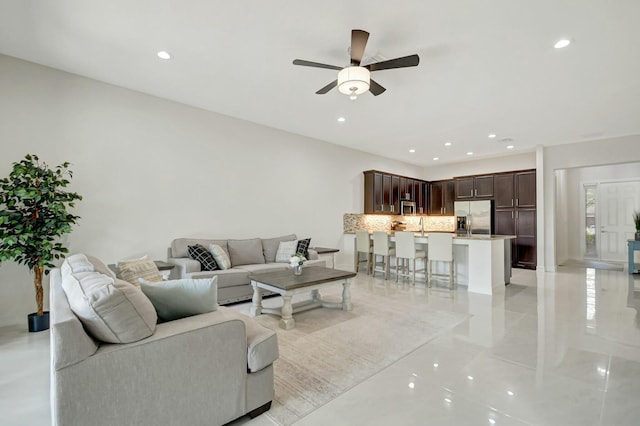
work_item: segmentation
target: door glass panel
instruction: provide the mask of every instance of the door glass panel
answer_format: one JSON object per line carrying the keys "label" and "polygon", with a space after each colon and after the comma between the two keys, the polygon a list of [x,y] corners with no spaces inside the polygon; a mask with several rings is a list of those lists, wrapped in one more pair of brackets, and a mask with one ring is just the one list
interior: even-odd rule
{"label": "door glass panel", "polygon": [[585,251],[585,257],[592,258],[597,258],[598,254],[596,244],[597,233],[596,232],[596,185],[584,185],[585,195],[585,221],[586,225],[585,232],[586,232],[585,239],[586,244]]}

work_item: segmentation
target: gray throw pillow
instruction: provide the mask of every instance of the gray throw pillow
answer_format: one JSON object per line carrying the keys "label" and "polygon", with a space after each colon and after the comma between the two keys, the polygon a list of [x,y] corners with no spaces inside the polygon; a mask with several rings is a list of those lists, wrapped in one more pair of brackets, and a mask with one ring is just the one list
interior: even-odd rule
{"label": "gray throw pillow", "polygon": [[76,254],[67,258],[61,266],[62,276],[62,286],[72,310],[82,323],[86,330],[95,338],[102,341],[112,343],[128,343],[143,339],[153,334],[155,330],[157,319],[157,314],[148,298],[135,286],[127,282],[94,270],[93,264],[82,254]]}
{"label": "gray throw pillow", "polygon": [[140,284],[142,291],[149,299],[157,311],[158,317],[164,321],[170,321],[186,317],[216,311],[218,306],[217,301],[217,275],[216,277],[204,279],[182,279],[157,282],[149,282],[141,279]]}
{"label": "gray throw pillow", "polygon": [[263,253],[261,238],[256,238],[252,239],[235,240],[231,239],[227,241],[227,246],[232,266],[259,264],[265,264],[265,259]]}

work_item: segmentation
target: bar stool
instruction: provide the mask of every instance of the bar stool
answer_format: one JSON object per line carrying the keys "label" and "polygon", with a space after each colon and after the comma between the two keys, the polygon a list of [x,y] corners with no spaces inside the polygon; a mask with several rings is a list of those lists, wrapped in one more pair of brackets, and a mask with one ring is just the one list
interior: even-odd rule
{"label": "bar stool", "polygon": [[[399,275],[412,278],[412,284],[415,284],[416,262],[416,258],[423,258],[426,266],[427,258],[426,252],[422,250],[416,250],[415,237],[412,232],[395,232],[396,252],[396,282],[398,282]],[[400,260],[407,261],[407,265],[402,267],[402,272],[400,272]],[[410,264],[408,261],[412,261],[413,265],[413,270],[411,270]]]}
{"label": "bar stool", "polygon": [[366,254],[367,270],[367,275],[370,275],[371,263],[373,250],[371,240],[368,231],[364,230],[356,230],[356,269],[355,273],[359,272],[360,264],[363,260],[360,259],[360,254],[362,253]]}
{"label": "bar stool", "polygon": [[453,282],[454,267],[452,235],[450,233],[434,232],[430,232],[428,236],[428,273],[427,278],[429,287],[431,287],[431,283],[432,275],[443,276],[448,276],[441,274],[432,274],[432,262],[445,262],[449,263],[449,274],[448,274],[450,289],[453,289],[454,280]]}
{"label": "bar stool", "polygon": [[[395,256],[396,250],[390,246],[389,236],[388,236],[387,232],[381,231],[373,232],[373,270],[372,274],[374,277],[376,271],[384,273],[385,280],[388,280],[390,276],[390,260],[391,256]],[[382,263],[377,261],[378,256],[382,256]],[[380,263],[382,264],[383,268],[377,268]]]}

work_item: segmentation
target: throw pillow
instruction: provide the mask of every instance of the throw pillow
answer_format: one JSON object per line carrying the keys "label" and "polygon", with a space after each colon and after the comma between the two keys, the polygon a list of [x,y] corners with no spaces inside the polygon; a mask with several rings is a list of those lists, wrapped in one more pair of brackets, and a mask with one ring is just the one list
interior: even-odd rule
{"label": "throw pillow", "polygon": [[227,244],[231,263],[234,266],[242,265],[261,264],[265,263],[261,240],[260,238],[250,239],[236,240],[230,239]]}
{"label": "throw pillow", "polygon": [[284,241],[279,243],[278,249],[276,253],[275,262],[282,263],[289,263],[292,256],[296,254],[296,250],[298,241],[294,240],[295,241]]}
{"label": "throw pillow", "polygon": [[141,291],[148,297],[155,308],[160,319],[164,321],[170,321],[194,315],[211,312],[217,310],[217,275],[216,277],[205,279],[186,279],[172,280],[160,282],[150,282],[140,279]]}
{"label": "throw pillow", "polygon": [[228,255],[223,248],[215,244],[210,244],[209,249],[218,266],[219,269],[224,270],[231,268],[231,263],[230,259]]}
{"label": "throw pillow", "polygon": [[162,275],[153,261],[145,256],[143,258],[123,261],[118,262],[117,269],[118,267],[118,272],[117,277],[134,285],[139,287],[138,279],[142,278],[148,281],[162,281]]}
{"label": "throw pillow", "polygon": [[308,251],[310,244],[311,238],[307,238],[307,239],[298,240],[297,246],[296,249],[296,254],[299,253],[303,255],[304,257],[308,259]]}
{"label": "throw pillow", "polygon": [[214,258],[210,252],[203,246],[199,244],[188,246],[188,253],[190,258],[198,261],[201,265],[201,271],[210,271],[217,270],[218,266]]}
{"label": "throw pillow", "polygon": [[[157,314],[152,304],[140,289],[125,281],[94,271],[86,271],[94,267],[84,254],[76,254],[66,259],[62,266],[62,286],[72,310],[81,322],[88,333],[98,340],[111,343],[128,343],[137,341],[152,335],[155,330],[157,319]],[[85,265],[79,268],[81,261]]]}

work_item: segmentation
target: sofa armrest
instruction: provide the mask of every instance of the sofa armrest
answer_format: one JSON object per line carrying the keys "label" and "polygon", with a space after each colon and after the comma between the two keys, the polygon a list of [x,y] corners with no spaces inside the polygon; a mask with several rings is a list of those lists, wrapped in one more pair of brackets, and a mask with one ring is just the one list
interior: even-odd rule
{"label": "sofa armrest", "polygon": [[188,274],[201,271],[201,265],[198,261],[188,258],[168,258],[166,262],[175,266],[175,276],[182,278],[186,278]]}
{"label": "sofa armrest", "polygon": [[[77,364],[55,371],[55,419],[54,424],[86,424],[101,425],[124,424],[203,424],[202,418],[211,418],[214,423],[223,424],[245,414],[247,359],[247,338],[244,322],[221,310],[214,312],[159,324],[154,334],[146,339],[127,344],[103,344],[94,355]],[[152,395],[153,402],[146,410],[140,403],[141,395]],[[184,401],[189,404],[176,404],[176,394]]]}
{"label": "sofa armrest", "polygon": [[308,260],[317,260],[319,257],[317,252],[313,249],[309,248],[308,251]]}

